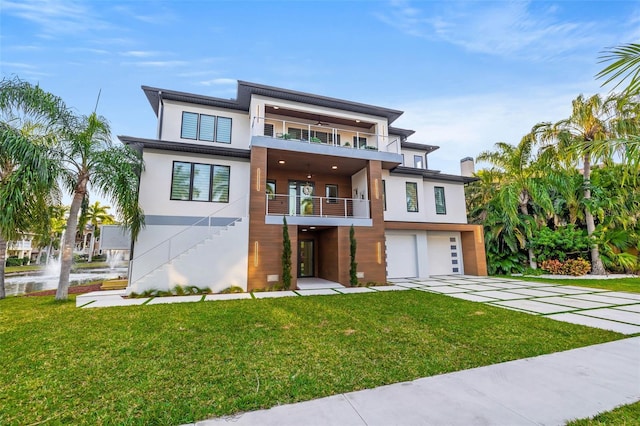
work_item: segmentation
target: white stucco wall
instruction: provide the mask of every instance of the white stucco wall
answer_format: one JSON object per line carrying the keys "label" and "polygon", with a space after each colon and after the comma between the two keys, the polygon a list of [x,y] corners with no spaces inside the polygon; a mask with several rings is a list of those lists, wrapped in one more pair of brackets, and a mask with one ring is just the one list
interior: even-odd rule
{"label": "white stucco wall", "polygon": [[[174,101],[164,100],[164,110],[162,120],[162,125],[161,140],[180,141],[188,143],[244,149],[248,149],[250,142],[250,126],[249,115],[241,111],[225,109]],[[183,111],[217,116],[228,117],[232,119],[231,136],[231,144],[197,140],[181,138],[182,114]]]}
{"label": "white stucco wall", "polygon": [[[381,178],[385,181],[386,193],[386,210],[384,214],[384,220],[391,221],[425,222],[446,223],[467,223],[465,197],[463,184],[435,181],[426,181],[421,177],[398,175],[391,175],[387,170],[383,170]],[[418,191],[418,212],[408,212],[406,200],[406,182],[416,182]],[[436,214],[434,186],[445,187],[446,214]]]}
{"label": "white stucco wall", "polygon": [[[228,217],[243,217],[248,215],[247,201],[249,186],[250,164],[248,160],[242,159],[233,159],[229,157],[216,157],[202,154],[191,154],[152,150],[145,150],[143,157],[145,164],[145,169],[141,175],[139,203],[146,215],[183,216],[208,216],[212,214],[218,214]],[[174,161],[230,166],[229,203],[170,200],[172,172]]]}
{"label": "white stucco wall", "polygon": [[401,152],[404,157],[404,166],[409,167],[416,167],[414,156],[421,156],[423,164],[421,168],[423,169],[427,168],[425,166],[426,162],[425,151],[415,150],[410,149],[402,148]]}

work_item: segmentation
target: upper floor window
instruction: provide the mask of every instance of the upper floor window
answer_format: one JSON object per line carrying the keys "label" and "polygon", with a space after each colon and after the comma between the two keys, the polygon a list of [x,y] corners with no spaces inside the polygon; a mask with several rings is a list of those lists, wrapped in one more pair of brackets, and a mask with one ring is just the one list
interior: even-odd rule
{"label": "upper floor window", "polygon": [[423,169],[424,168],[423,161],[423,157],[419,155],[414,155],[414,167],[417,168]]}
{"label": "upper floor window", "polygon": [[406,194],[407,212],[418,212],[418,201],[417,182],[406,182]]}
{"label": "upper floor window", "polygon": [[182,117],[181,138],[223,143],[231,143],[231,134],[232,118],[224,117],[189,112],[183,111]]}
{"label": "upper floor window", "polygon": [[436,214],[446,214],[445,188],[436,186],[434,189],[435,196]]}
{"label": "upper floor window", "polygon": [[328,184],[325,186],[325,190],[326,202],[329,203],[337,203],[338,191],[338,186],[334,184]]}
{"label": "upper floor window", "polygon": [[230,170],[230,166],[215,165],[174,161],[173,166],[170,200],[199,201],[208,201],[229,203],[229,190]]}

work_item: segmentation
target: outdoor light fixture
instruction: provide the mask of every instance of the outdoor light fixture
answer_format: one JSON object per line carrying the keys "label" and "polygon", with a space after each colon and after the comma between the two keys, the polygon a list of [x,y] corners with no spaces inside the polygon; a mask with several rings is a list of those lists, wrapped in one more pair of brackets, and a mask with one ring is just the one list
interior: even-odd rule
{"label": "outdoor light fixture", "polygon": [[273,109],[277,110],[278,108],[279,110],[279,106],[273,106]]}
{"label": "outdoor light fixture", "polygon": [[355,120],[356,123],[360,123],[360,120],[358,119]]}
{"label": "outdoor light fixture", "polygon": [[285,164],[285,160],[279,160],[278,163],[281,164]]}
{"label": "outdoor light fixture", "polygon": [[339,167],[336,165],[332,165],[331,169],[332,168],[334,170],[335,170]]}

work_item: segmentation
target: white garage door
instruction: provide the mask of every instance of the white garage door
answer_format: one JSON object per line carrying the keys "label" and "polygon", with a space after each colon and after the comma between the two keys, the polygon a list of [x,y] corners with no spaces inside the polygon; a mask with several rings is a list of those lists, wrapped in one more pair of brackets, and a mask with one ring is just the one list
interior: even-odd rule
{"label": "white garage door", "polygon": [[386,235],[387,277],[392,278],[417,277],[417,264],[416,239],[415,235]]}
{"label": "white garage door", "polygon": [[455,234],[433,234],[429,233],[427,236],[429,275],[439,275],[462,274],[462,259],[461,248],[459,242],[459,236]]}

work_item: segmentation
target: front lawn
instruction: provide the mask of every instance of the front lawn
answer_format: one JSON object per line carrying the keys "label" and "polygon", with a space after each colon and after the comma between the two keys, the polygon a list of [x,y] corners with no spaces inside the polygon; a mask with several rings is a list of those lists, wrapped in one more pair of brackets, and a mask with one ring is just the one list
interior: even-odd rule
{"label": "front lawn", "polygon": [[552,279],[532,277],[519,277],[510,276],[506,278],[519,279],[517,280],[525,281],[549,283],[560,285],[567,285],[603,289],[613,291],[620,291],[640,293],[640,278],[625,278],[603,279]]}
{"label": "front lawn", "polygon": [[16,297],[0,301],[0,424],[182,424],[222,415],[268,407],[511,360],[624,338],[619,334],[415,290],[401,292],[177,304],[88,309],[77,309],[74,302],[57,303],[50,297]]}
{"label": "front lawn", "polygon": [[623,426],[635,426],[640,424],[640,402],[636,402],[628,405],[624,405],[613,410],[598,415],[588,419],[575,420],[567,423],[567,426],[604,426],[608,425]]}

